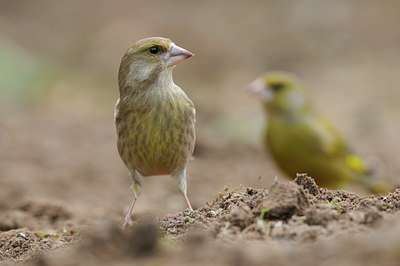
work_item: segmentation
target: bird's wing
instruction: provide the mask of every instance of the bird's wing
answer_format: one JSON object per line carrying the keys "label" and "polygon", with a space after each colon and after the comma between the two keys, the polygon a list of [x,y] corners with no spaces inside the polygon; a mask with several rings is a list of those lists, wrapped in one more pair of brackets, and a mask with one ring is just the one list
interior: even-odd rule
{"label": "bird's wing", "polygon": [[185,130],[188,134],[187,135],[188,139],[189,151],[193,154],[195,143],[196,137],[195,132],[196,112],[196,111],[192,102],[185,94],[184,100],[185,104],[184,104],[186,107],[182,109],[184,110],[183,117],[186,122],[184,124]]}
{"label": "bird's wing", "polygon": [[312,148],[317,149],[322,153],[329,157],[343,156],[347,154],[349,150],[346,143],[343,139],[341,135],[331,123],[325,119],[319,118],[310,122],[310,127],[313,132],[314,130],[314,136],[318,136],[315,138],[318,140]]}
{"label": "bird's wing", "polygon": [[120,98],[118,98],[118,100],[116,102],[114,110],[114,122],[116,123],[118,115],[119,115],[119,108]]}
{"label": "bird's wing", "polygon": [[354,171],[360,174],[365,175],[369,172],[368,168],[364,161],[361,157],[354,153],[344,140],[339,132],[333,126],[328,120],[320,118],[322,119],[317,119],[317,123],[312,123],[312,127],[313,129],[319,137],[319,143],[315,146],[319,148],[322,153],[329,157],[334,158],[343,158],[346,165]]}

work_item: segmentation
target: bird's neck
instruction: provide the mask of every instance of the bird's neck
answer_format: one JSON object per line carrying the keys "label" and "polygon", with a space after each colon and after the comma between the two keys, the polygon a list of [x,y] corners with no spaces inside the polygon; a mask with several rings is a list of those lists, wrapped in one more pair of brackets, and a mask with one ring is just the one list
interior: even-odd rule
{"label": "bird's neck", "polygon": [[152,87],[152,89],[165,90],[175,86],[173,79],[172,72],[173,68],[171,67],[167,67],[165,70],[158,74],[157,78]]}
{"label": "bird's neck", "polygon": [[158,99],[162,99],[168,96],[175,87],[178,87],[174,83],[172,75],[172,66],[167,68],[151,78],[139,80],[135,79],[134,77],[129,80],[132,82],[128,82],[121,86],[120,84],[120,98],[122,102],[129,104],[134,104],[135,99],[141,99],[141,102],[148,98],[148,102],[157,101]]}
{"label": "bird's neck", "polygon": [[310,118],[311,117],[315,116],[315,112],[310,104],[303,105],[301,109],[283,109],[271,108],[267,106],[265,106],[267,110],[269,120],[270,119],[277,119],[284,123],[289,123],[291,124],[296,123],[300,123],[304,122]]}

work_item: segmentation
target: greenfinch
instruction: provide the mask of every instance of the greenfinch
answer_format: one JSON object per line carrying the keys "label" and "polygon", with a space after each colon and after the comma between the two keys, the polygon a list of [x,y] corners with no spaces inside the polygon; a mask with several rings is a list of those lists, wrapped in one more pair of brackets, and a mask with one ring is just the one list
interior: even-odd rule
{"label": "greenfinch", "polygon": [[341,188],[352,183],[360,184],[372,192],[384,194],[388,192],[388,187],[385,183],[377,181],[363,159],[352,151],[337,129],[326,119],[317,114],[302,84],[296,77],[284,72],[270,72],[253,81],[247,89],[261,100],[267,114],[267,126],[265,134],[265,144],[276,163],[288,176],[295,177],[297,173],[306,173],[315,179],[318,185],[333,189]]}
{"label": "greenfinch", "polygon": [[118,137],[117,142],[118,151],[122,160],[128,169],[132,182],[133,198],[125,218],[124,227],[132,224],[131,214],[134,205],[141,192],[144,177],[163,175],[169,175],[177,179],[179,191],[183,194],[188,208],[192,210],[187,194],[186,168],[193,152],[195,141],[195,110],[194,105],[181,88],[173,82],[172,71],[175,66],[193,55],[192,53],[176,45],[169,39],[158,37],[151,37],[139,41],[129,48],[122,58],[118,77],[120,97],[117,101],[114,112],[114,118]]}

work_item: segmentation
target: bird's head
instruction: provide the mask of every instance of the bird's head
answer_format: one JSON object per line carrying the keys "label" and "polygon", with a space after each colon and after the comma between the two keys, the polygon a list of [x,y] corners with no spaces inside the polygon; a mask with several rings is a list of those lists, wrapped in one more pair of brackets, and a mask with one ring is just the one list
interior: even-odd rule
{"label": "bird's head", "polygon": [[158,37],[151,37],[149,38],[143,39],[137,42],[127,50],[122,59],[119,71],[119,82],[120,88],[127,85],[136,85],[142,83],[153,83],[163,75],[171,75],[171,71],[173,67],[193,55],[192,53],[176,45],[169,39]]}
{"label": "bird's head", "polygon": [[276,71],[274,72],[268,72],[248,85],[248,91],[257,96],[264,104],[270,112],[284,113],[298,113],[310,109],[310,102],[301,83],[297,78],[290,74],[285,72]]}

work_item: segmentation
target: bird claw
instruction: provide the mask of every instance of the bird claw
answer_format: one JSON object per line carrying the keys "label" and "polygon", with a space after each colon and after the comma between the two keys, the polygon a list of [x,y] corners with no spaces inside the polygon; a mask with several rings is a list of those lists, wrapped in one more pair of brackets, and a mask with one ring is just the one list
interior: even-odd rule
{"label": "bird claw", "polygon": [[170,213],[164,214],[160,216],[159,217],[160,221],[161,220],[167,217],[168,216],[175,216],[186,212],[187,210],[189,213],[190,214],[193,210],[191,207],[190,209],[188,208],[182,211]]}
{"label": "bird claw", "polygon": [[129,224],[130,227],[131,226],[133,225],[133,222],[130,216],[126,216],[125,219],[125,220],[122,226],[122,230],[125,230]]}
{"label": "bird claw", "polygon": [[168,216],[174,216],[178,215],[182,213],[182,211],[178,212],[176,212],[164,214],[160,216],[159,217],[160,221],[161,220],[167,217]]}

